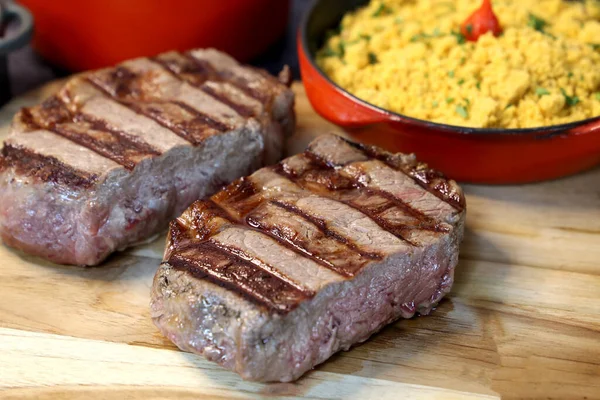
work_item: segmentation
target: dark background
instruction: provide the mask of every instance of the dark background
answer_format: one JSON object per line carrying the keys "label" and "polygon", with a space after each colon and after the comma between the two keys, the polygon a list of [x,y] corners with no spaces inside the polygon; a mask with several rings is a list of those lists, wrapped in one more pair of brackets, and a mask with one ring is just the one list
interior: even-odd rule
{"label": "dark background", "polygon": [[[27,47],[8,55],[8,61],[9,79],[12,96],[16,96],[41,85],[48,81],[68,75],[68,71],[58,69],[48,64],[29,47]],[[279,72],[284,64],[290,65],[297,80],[299,76],[295,40],[296,31],[302,15],[310,3],[310,0],[291,0],[290,15],[286,35],[277,43],[272,46],[267,52],[251,62],[254,65],[266,69],[275,74]]]}

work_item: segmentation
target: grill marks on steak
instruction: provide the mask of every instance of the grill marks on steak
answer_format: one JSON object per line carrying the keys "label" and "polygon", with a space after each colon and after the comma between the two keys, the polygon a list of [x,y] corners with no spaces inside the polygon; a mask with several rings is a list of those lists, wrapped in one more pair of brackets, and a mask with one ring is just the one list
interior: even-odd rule
{"label": "grill marks on steak", "polygon": [[[315,277],[320,275],[329,281],[340,279],[334,274],[319,274],[319,265],[315,263],[308,263],[289,246],[279,241],[277,237],[265,233],[261,230],[237,224],[224,209],[211,200],[196,201],[185,214],[171,223],[169,243],[164,259],[175,261],[174,267],[180,270],[188,270],[195,277],[201,279],[205,278],[277,313],[286,313],[297,307],[300,301],[313,297],[318,288],[311,284],[311,276]],[[271,250],[271,254],[285,258],[288,268],[274,267],[271,262],[269,254],[260,255],[263,250]],[[209,262],[216,252],[221,257],[225,257],[234,262],[226,264],[226,269],[223,269],[223,259],[216,263]],[[185,263],[180,256],[182,252],[186,253],[194,249],[200,253],[185,258]],[[197,274],[198,264],[192,261],[201,259],[203,274]],[[301,267],[306,269],[306,275],[293,274],[293,270],[300,271]],[[251,277],[250,283],[244,281]],[[274,293],[277,289],[282,293]],[[293,299],[300,300],[293,303]]]}
{"label": "grill marks on steak", "polygon": [[[448,225],[427,216],[418,210],[405,203],[402,199],[384,191],[374,189],[354,177],[342,175],[336,167],[322,160],[314,153],[309,150],[302,154],[285,161],[275,166],[274,171],[299,185],[303,188],[348,205],[369,216],[382,228],[390,232],[414,246],[418,245],[420,236],[434,237],[434,232],[448,232]],[[433,233],[422,233],[423,229]]]}
{"label": "grill marks on steak", "polygon": [[[229,57],[212,50],[203,50],[194,54],[171,52],[149,59],[131,60],[113,68],[89,72],[71,79],[59,93],[38,106],[22,110],[15,119],[13,131],[41,135],[43,131],[50,132],[89,150],[131,171],[143,158],[159,156],[175,146],[187,143],[196,146],[211,136],[219,135],[243,126],[249,117],[256,117],[265,129],[279,129],[289,133],[291,121],[276,121],[275,128],[270,113],[276,96],[284,92],[288,96],[287,89],[274,78],[268,79],[261,73],[239,64]],[[41,173],[39,162],[20,162],[19,170],[37,164],[37,169],[26,174],[42,180],[58,176],[72,176],[59,182],[76,184],[90,182],[85,172],[70,167],[65,160],[55,160]],[[35,141],[20,135],[8,143],[15,147],[28,147],[28,161],[37,152],[36,160],[48,160],[54,158],[49,154],[61,152],[46,146],[31,146]],[[16,162],[14,158],[2,161],[3,167]],[[270,154],[277,150],[277,143],[269,148]],[[274,135],[266,132],[265,140]],[[282,114],[288,116],[288,109]]]}
{"label": "grill marks on steak", "polygon": [[[341,207],[347,224],[355,219],[364,221],[356,225],[365,229],[371,229],[375,227],[373,222],[365,218],[360,211],[302,189],[290,181],[279,177],[269,169],[264,169],[250,177],[233,184],[222,192],[214,196],[212,200],[219,204],[241,223],[248,225],[272,236],[284,245],[290,246],[304,256],[346,277],[354,276],[360,269],[370,261],[381,259],[383,255],[379,249],[367,243],[361,244],[360,235],[356,234],[351,226],[332,225],[326,221],[332,217],[322,208],[321,203],[327,207]],[[398,248],[406,246],[391,235],[386,233],[388,247]],[[266,188],[263,183],[272,186]]]}
{"label": "grill marks on steak", "polygon": [[431,169],[424,163],[418,162],[413,155],[395,154],[387,152],[375,146],[371,146],[347,141],[347,143],[363,152],[368,156],[382,161],[393,168],[401,170],[411,177],[420,185],[431,193],[450,204],[459,211],[463,211],[466,205],[464,196],[460,187],[453,181],[448,180],[441,172]]}
{"label": "grill marks on steak", "polygon": [[[258,93],[249,89],[247,85],[241,84],[238,81],[230,82],[224,77],[207,61],[195,58],[188,53],[182,54],[173,52],[162,54],[151,59],[161,65],[176,77],[197,87],[218,100],[234,109],[239,114],[245,117],[256,116],[262,112],[262,105],[267,103],[269,99],[264,93]],[[244,102],[239,100],[244,97],[247,97]]]}
{"label": "grill marks on steak", "polygon": [[56,95],[43,102],[40,107],[23,110],[22,117],[29,125],[53,132],[114,161],[129,170],[133,169],[138,162],[145,157],[160,155],[159,151],[137,137],[125,133],[109,125],[104,121],[80,112],[72,113],[64,102]]}
{"label": "grill marks on steak", "polygon": [[217,120],[180,100],[165,100],[160,91],[152,87],[152,75],[158,72],[150,71],[145,74],[136,73],[121,65],[113,72],[91,74],[88,78],[89,82],[119,103],[144,116],[151,119],[179,136],[194,145],[199,145],[206,137],[225,132],[233,128],[232,124]]}
{"label": "grill marks on steak", "polygon": [[158,64],[171,73],[172,77],[192,86],[223,103],[243,117],[255,117],[265,128],[265,151],[263,159],[265,165],[280,161],[272,157],[273,149],[280,147],[286,134],[290,132],[295,119],[277,105],[289,102],[288,96],[281,82],[267,74],[252,68],[239,68],[238,64],[216,52],[199,50],[182,54],[174,52],[165,53],[153,58],[152,61]]}
{"label": "grill marks on steak", "polygon": [[98,175],[75,169],[70,166],[63,163],[54,157],[40,155],[26,148],[5,144],[1,151],[0,164],[0,172],[12,166],[18,174],[28,177],[34,177],[45,182],[50,182],[71,187],[79,187],[84,189],[93,185],[98,178]]}
{"label": "grill marks on steak", "polygon": [[[335,136],[321,136],[313,142],[306,153],[291,157],[272,167],[266,167],[232,184],[209,199],[197,202],[172,224],[164,260],[154,279],[151,307],[153,320],[160,330],[181,349],[202,354],[248,379],[260,381],[292,381],[339,350],[346,350],[398,318],[410,318],[417,312],[426,316],[450,289],[464,227],[464,212],[456,209],[422,186],[400,168],[371,157],[363,150]],[[217,243],[234,254],[242,254],[249,275],[270,273],[304,292],[305,296],[266,303],[263,296],[271,296],[269,282],[252,280],[253,288],[249,290],[243,274],[221,277],[215,275],[219,268],[207,261],[203,275],[196,274],[191,265],[172,266],[171,260],[178,262],[179,254],[204,243]]]}
{"label": "grill marks on steak", "polygon": [[[305,153],[288,158],[276,166],[264,168],[248,177],[238,180],[206,201],[198,201],[171,225],[168,248],[164,259],[168,263],[175,259],[182,271],[186,267],[178,259],[181,250],[215,241],[227,241],[228,249],[242,252],[254,269],[252,273],[277,271],[278,278],[288,277],[293,282],[302,282],[308,290],[316,292],[326,283],[353,278],[369,263],[380,261],[392,254],[411,253],[449,233],[461,212],[430,192],[436,187],[424,189],[405,173],[401,165],[384,164],[374,159],[363,149],[352,145],[337,136],[330,135],[317,139]],[[262,307],[266,306],[262,299],[271,290],[269,284],[253,281],[252,292],[246,288],[242,274],[237,280],[222,279],[213,273],[210,279],[219,281],[230,290],[243,293],[245,297]],[[269,304],[266,309],[283,314],[292,310],[301,302],[296,303]],[[313,285],[310,277],[323,274],[328,277]],[[209,262],[203,265],[206,275],[212,267]],[[458,200],[464,202],[461,192],[457,192]],[[197,279],[202,277],[189,270]],[[295,262],[299,268],[289,267]],[[291,260],[283,260],[285,254]],[[433,212],[434,207],[442,211]]]}
{"label": "grill marks on steak", "polygon": [[[325,238],[330,238],[336,241],[365,258],[371,260],[379,260],[383,258],[381,254],[374,252],[363,251],[354,243],[331,228],[326,220],[322,218],[316,217],[307,212],[302,210],[296,206],[279,200],[271,200],[269,203],[292,214],[296,215],[318,228]],[[346,269],[337,272],[351,276],[354,275]],[[260,220],[259,219],[255,216],[256,220]],[[314,250],[312,254],[315,254]]]}
{"label": "grill marks on steak", "polygon": [[193,145],[198,145],[208,137],[228,130],[223,125],[200,113],[196,112],[190,112],[189,108],[184,106],[183,103],[171,102],[156,102],[134,103],[122,102],[122,104],[142,115],[153,120],[162,126],[170,130]]}
{"label": "grill marks on steak", "polygon": [[[343,176],[351,177],[372,189],[379,190],[398,197],[398,190],[403,190],[402,201],[419,212],[427,216],[443,220],[464,210],[465,199],[461,189],[454,181],[448,180],[440,173],[430,170],[424,163],[417,163],[414,155],[391,154],[373,146],[366,146],[350,142],[342,139],[345,143],[333,151],[327,151],[332,145],[331,140],[314,141],[309,147],[308,152],[318,156],[325,163],[331,167],[338,169]],[[417,164],[420,171],[430,171],[431,175],[435,174],[445,183],[438,182],[434,185],[424,185],[423,180],[414,174]]]}
{"label": "grill marks on steak", "polygon": [[315,218],[307,218],[307,215],[297,210],[289,211],[290,207],[272,202],[267,202],[245,217],[245,221],[249,226],[269,235],[285,245],[289,246],[295,251],[317,263],[345,277],[352,277],[365,265],[371,260],[380,258],[381,255],[358,251],[349,248],[348,242],[336,234],[331,234],[331,231],[324,227],[325,223],[321,220],[315,223]]}
{"label": "grill marks on steak", "polygon": [[[242,91],[248,96],[257,100],[261,103],[267,104],[272,98],[273,93],[262,90],[257,87],[262,85],[266,81],[270,80],[258,70],[254,70],[259,74],[251,73],[252,80],[235,72],[237,66],[228,62],[224,62],[225,68],[218,70],[214,68],[213,63],[214,57],[221,58],[220,55],[203,54],[197,51],[190,51],[184,54],[185,60],[179,60],[182,75],[189,77],[189,73],[197,73],[197,76],[204,77],[204,82],[197,81],[196,84],[203,83],[209,80],[216,81],[225,81],[230,83]],[[224,60],[217,60],[220,65]],[[259,82],[256,82],[256,78],[260,78]],[[248,67],[247,72],[253,69]]]}
{"label": "grill marks on steak", "polygon": [[285,313],[296,307],[303,300],[312,297],[314,293],[290,283],[270,272],[263,266],[262,268],[255,265],[257,260],[248,261],[249,256],[243,256],[241,252],[217,244],[211,241],[204,241],[181,249],[169,259],[169,263],[176,269],[187,271],[197,279],[205,279],[222,287],[233,291],[254,302],[275,312]]}
{"label": "grill marks on steak", "polygon": [[[0,156],[0,200],[6,212],[0,214],[0,233],[4,243],[59,263],[81,265],[97,265],[112,252],[136,244],[161,231],[195,199],[214,193],[223,185],[266,164],[280,159],[286,137],[294,129],[293,92],[275,79],[267,79],[255,70],[242,66],[230,57],[211,49],[196,52],[200,58],[205,57],[217,75],[215,80],[204,80],[205,90],[189,83],[160,64],[147,58],[129,60],[113,68],[87,72],[71,77],[55,96],[41,104],[21,111],[16,115]],[[240,75],[253,82],[249,86],[264,93],[265,103],[247,95],[226,79],[229,73],[237,83]]]}

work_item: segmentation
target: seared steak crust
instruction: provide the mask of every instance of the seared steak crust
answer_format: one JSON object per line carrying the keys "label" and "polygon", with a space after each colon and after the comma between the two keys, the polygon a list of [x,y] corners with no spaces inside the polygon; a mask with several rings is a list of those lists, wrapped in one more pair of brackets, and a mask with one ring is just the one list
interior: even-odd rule
{"label": "seared steak crust", "polygon": [[[277,161],[281,156],[284,139],[293,129],[293,92],[276,79],[239,64],[228,56],[215,50],[194,50],[184,54],[173,52],[154,57],[129,60],[115,67],[85,73],[71,78],[58,93],[37,106],[21,110],[14,118],[11,133],[5,142],[0,157],[0,233],[5,243],[60,263],[87,265],[96,265],[112,252],[145,240],[165,228],[169,220],[178,215],[196,198],[213,193],[222,185],[265,164]],[[210,74],[197,69],[183,73],[175,73],[171,65],[161,61],[173,59],[205,66]]]}
{"label": "seared steak crust", "polygon": [[425,315],[450,290],[464,226],[465,202],[460,186],[409,156],[390,154],[379,149],[354,144],[332,134],[314,140],[305,152],[236,181],[209,199],[197,201],[171,224],[164,260],[155,278],[152,296],[153,318],[159,329],[182,349],[200,353],[249,379],[265,381],[290,381],[336,352],[364,340],[387,323],[401,317],[409,318],[417,312]]}
{"label": "seared steak crust", "polygon": [[49,157],[38,154],[27,148],[6,144],[2,149],[0,160],[0,174],[12,167],[16,174],[28,177],[33,177],[42,181],[69,187],[77,187],[86,188],[92,186],[99,176],[80,171],[62,163],[54,157]]}

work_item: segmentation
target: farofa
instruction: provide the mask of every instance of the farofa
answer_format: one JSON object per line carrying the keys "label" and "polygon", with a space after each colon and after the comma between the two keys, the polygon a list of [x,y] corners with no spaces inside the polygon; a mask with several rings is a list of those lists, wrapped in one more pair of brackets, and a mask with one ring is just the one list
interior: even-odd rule
{"label": "farofa", "polygon": [[480,0],[372,0],[368,5],[346,15],[342,20],[339,33],[332,33],[317,55],[317,63],[331,79],[354,95],[380,107],[416,118],[454,125],[488,128],[525,128],[560,124],[600,116],[600,1],[570,2],[559,0],[496,0],[493,5],[504,31],[498,38],[487,32],[476,42],[467,42],[459,32],[461,23],[481,4]]}

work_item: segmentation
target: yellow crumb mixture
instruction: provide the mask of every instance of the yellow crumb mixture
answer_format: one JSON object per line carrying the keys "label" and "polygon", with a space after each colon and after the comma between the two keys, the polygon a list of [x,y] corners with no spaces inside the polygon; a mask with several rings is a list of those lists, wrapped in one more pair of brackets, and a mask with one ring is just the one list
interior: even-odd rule
{"label": "yellow crumb mixture", "polygon": [[372,0],[368,5],[343,17],[339,32],[332,32],[317,56],[317,63],[331,79],[356,96],[380,107],[416,118],[460,126],[500,128],[525,128],[560,124],[600,116],[600,0],[571,1],[553,0],[496,0],[491,3],[504,31],[498,38],[489,33],[484,35],[476,42],[469,42],[459,33],[461,24],[481,4],[481,0]]}

